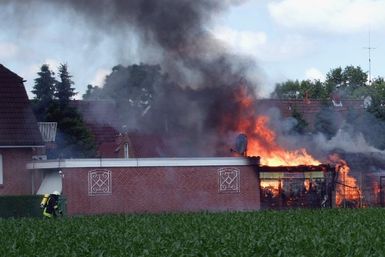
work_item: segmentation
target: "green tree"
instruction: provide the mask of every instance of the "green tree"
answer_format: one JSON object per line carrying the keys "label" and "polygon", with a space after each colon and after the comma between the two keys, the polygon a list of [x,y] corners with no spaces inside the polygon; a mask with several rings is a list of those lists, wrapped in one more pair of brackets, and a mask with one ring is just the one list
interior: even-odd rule
{"label": "green tree", "polygon": [[300,81],[296,80],[295,81],[291,80],[281,83],[277,83],[275,89],[271,95],[273,98],[284,99],[302,99],[307,97],[313,99],[318,99],[326,101],[333,95],[343,98],[352,98],[359,99],[364,97],[368,94],[367,79],[367,75],[358,65],[357,67],[351,66],[347,66],[343,69],[339,67],[330,70],[327,74],[325,82],[308,80],[304,80]]}
{"label": "green tree", "polygon": [[63,64],[59,67],[60,82],[53,77],[54,73],[50,71],[48,65],[43,65],[37,79],[35,79],[35,86],[33,92],[36,96],[33,102],[33,108],[38,121],[42,121],[57,122],[58,128],[56,139],[57,149],[46,150],[49,158],[56,158],[60,157],[64,158],[83,157],[95,157],[96,149],[95,141],[93,137],[86,127],[81,116],[74,108],[69,105],[71,99],[75,94],[72,81],[67,69],[67,65]]}
{"label": "green tree", "polygon": [[294,80],[288,80],[288,81],[281,83],[277,83],[275,89],[271,95],[271,97],[281,99],[298,99],[303,96],[303,92],[302,91],[300,82],[298,80],[292,81]]}
{"label": "green tree", "polygon": [[35,95],[33,99],[33,107],[35,111],[37,118],[41,120],[45,120],[44,114],[52,101],[53,101],[55,89],[56,79],[55,81],[54,73],[52,72],[47,64],[43,64],[41,67],[39,72],[37,73],[38,77],[34,81],[35,83],[32,92]]}
{"label": "green tree", "polygon": [[96,156],[96,144],[93,136],[85,125],[81,116],[76,109],[68,105],[64,106],[60,105],[58,101],[54,101],[50,106],[47,113],[47,120],[57,122],[58,130],[56,138],[56,142],[57,148],[48,152],[49,158],[88,158]]}
{"label": "green tree", "polygon": [[326,89],[324,85],[321,81],[317,80],[313,81],[314,80],[303,80],[305,81],[301,81],[300,86],[301,84],[301,89],[303,96],[310,99],[314,99],[325,100],[328,98],[328,93],[327,95]]}
{"label": "green tree", "polygon": [[360,98],[364,92],[363,88],[367,87],[367,74],[359,66],[353,67],[355,66],[347,66],[343,69],[340,67],[330,70],[326,77],[325,84],[326,91],[328,95],[337,94],[343,98]]}
{"label": "green tree", "polygon": [[383,121],[385,121],[385,82],[383,78],[379,78],[375,79],[371,86],[369,88],[370,90],[368,95],[371,97],[371,104],[368,109],[368,111],[374,115],[377,118]]}
{"label": "green tree", "polygon": [[318,80],[313,81],[311,80],[304,80],[300,81],[296,80],[295,81],[289,80],[288,81],[281,83],[276,84],[276,87],[274,91],[271,96],[274,98],[283,99],[302,99],[306,98],[315,99],[326,99],[328,95],[327,94],[324,86],[322,82]]}
{"label": "green tree", "polygon": [[368,78],[367,74],[358,66],[354,67],[355,66],[346,66],[343,72],[343,79],[346,86],[346,87],[350,87],[354,89],[361,87],[365,87],[367,82]]}
{"label": "green tree", "polygon": [[343,80],[343,71],[341,67],[338,67],[331,70],[327,73],[325,83],[327,86],[328,92],[330,93],[334,91],[336,87],[338,87],[344,83]]}
{"label": "green tree", "polygon": [[72,98],[72,97],[76,95],[75,88],[72,87],[74,83],[71,78],[73,77],[69,74],[67,64],[61,64],[59,67],[59,75],[60,79],[56,84],[55,88],[56,88],[55,96],[58,100],[60,105],[65,106],[63,105],[68,105],[68,104]]}

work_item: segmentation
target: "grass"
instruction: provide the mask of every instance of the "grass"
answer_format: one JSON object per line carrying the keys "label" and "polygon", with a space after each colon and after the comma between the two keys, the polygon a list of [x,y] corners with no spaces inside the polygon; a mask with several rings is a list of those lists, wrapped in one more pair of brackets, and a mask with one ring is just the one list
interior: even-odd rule
{"label": "grass", "polygon": [[160,214],[93,216],[81,217],[71,217],[51,220],[27,218],[13,219],[0,219],[0,256],[51,256],[164,256],[340,256],[385,256],[385,209],[326,209],[324,210],[304,210],[214,213]]}

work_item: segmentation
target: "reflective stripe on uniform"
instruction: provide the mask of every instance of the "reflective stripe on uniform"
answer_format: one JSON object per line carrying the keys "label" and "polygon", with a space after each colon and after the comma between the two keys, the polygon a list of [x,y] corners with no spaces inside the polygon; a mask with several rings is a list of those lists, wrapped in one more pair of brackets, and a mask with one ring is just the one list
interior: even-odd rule
{"label": "reflective stripe on uniform", "polygon": [[47,217],[52,218],[53,216],[53,214],[46,212],[46,207],[43,212],[43,215]]}

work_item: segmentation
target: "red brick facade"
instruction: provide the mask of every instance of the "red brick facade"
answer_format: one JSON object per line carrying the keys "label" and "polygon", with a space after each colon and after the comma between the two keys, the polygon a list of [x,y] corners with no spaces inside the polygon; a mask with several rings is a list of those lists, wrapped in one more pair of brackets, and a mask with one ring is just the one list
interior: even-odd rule
{"label": "red brick facade", "polygon": [[0,187],[0,195],[28,195],[32,193],[32,172],[26,169],[27,163],[31,161],[32,153],[32,148],[4,148],[0,150],[0,154],[2,155],[3,173],[3,183]]}
{"label": "red brick facade", "polygon": [[[90,168],[62,168],[64,174],[63,183],[63,194],[67,199],[67,211],[69,215],[86,214],[118,213],[169,212],[206,211],[245,210],[260,210],[259,182],[255,167],[251,166],[241,166],[173,167],[138,167],[96,168],[100,170],[110,171],[110,176],[109,192],[100,194],[94,194],[89,190],[93,183],[98,183],[90,178],[90,172],[96,169]],[[227,177],[220,178],[220,172],[224,169],[237,172],[236,177],[228,178],[228,183],[237,182],[235,179],[239,179],[238,189],[221,192],[220,186]],[[99,181],[101,186],[106,186],[109,182],[103,181]]]}

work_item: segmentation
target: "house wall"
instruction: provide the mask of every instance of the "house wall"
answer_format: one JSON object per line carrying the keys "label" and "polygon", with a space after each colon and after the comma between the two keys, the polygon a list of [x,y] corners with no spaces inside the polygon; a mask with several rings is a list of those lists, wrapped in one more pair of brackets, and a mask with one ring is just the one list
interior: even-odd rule
{"label": "house wall", "polygon": [[32,148],[9,149],[5,148],[0,150],[0,154],[2,155],[3,173],[3,184],[0,185],[0,195],[26,195],[31,194],[32,190],[32,173],[26,167],[27,163],[31,161],[32,153]]}
{"label": "house wall", "polygon": [[148,212],[152,213],[167,212],[210,211],[241,210],[260,210],[260,194],[258,177],[254,166],[249,166],[226,166],[168,167],[118,167],[110,168],[106,167],[100,168],[62,168],[64,176],[63,181],[63,194],[67,200],[67,211],[68,215],[87,214],[122,213],[139,213]]}

